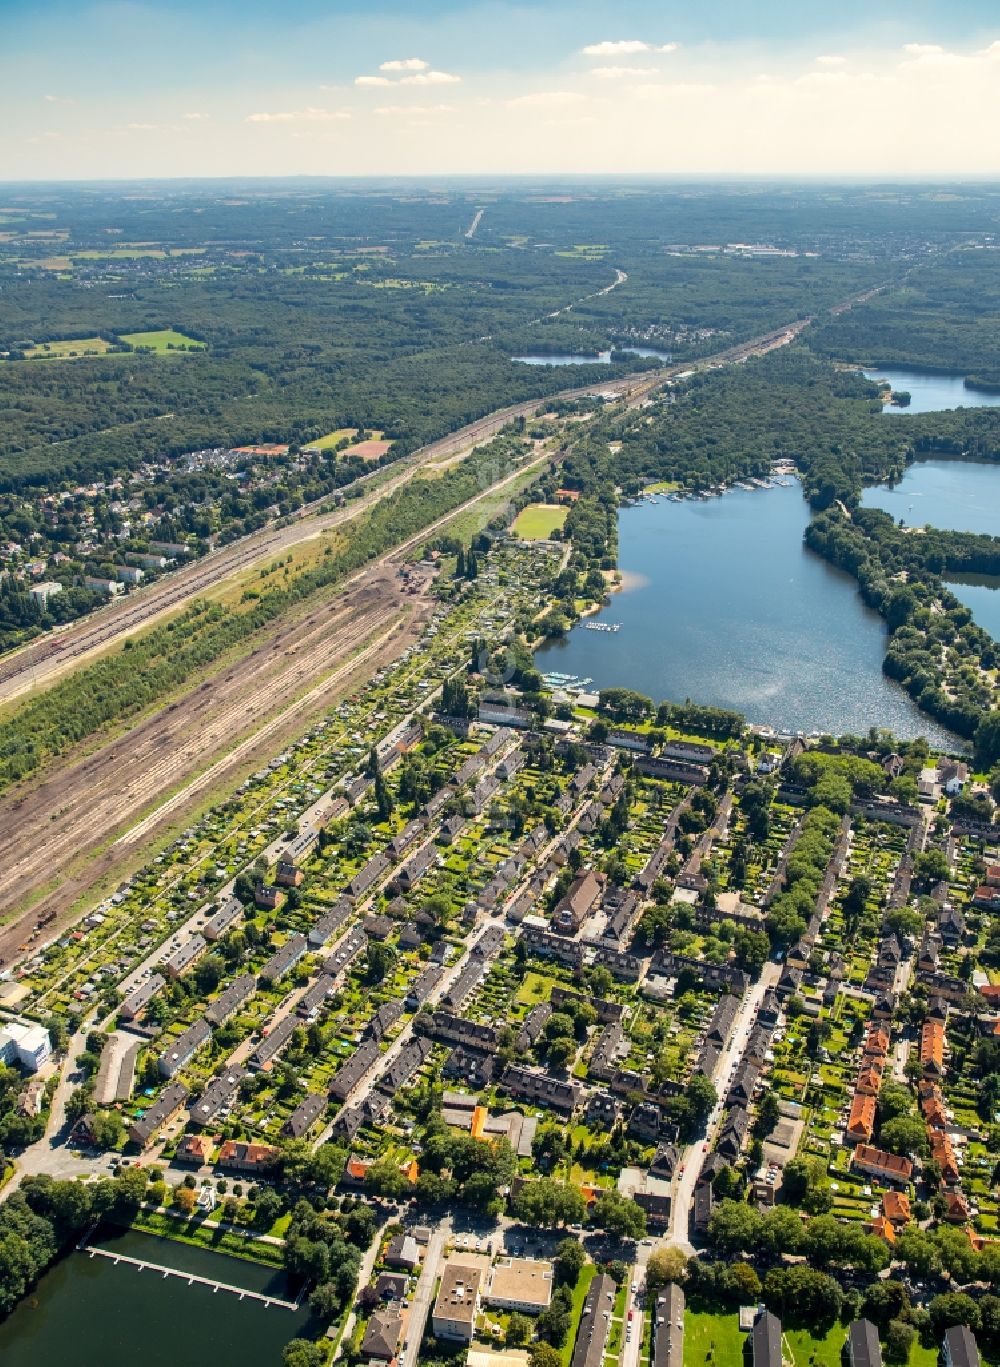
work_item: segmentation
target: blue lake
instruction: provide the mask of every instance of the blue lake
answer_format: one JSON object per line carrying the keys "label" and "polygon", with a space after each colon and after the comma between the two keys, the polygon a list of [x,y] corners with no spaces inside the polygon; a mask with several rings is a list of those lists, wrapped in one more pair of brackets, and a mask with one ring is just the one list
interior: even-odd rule
{"label": "blue lake", "polygon": [[920,527],[929,524],[944,529],[1000,536],[1000,464],[943,458],[916,461],[907,468],[898,483],[866,489],[862,497],[862,506],[881,508],[906,525]]}
{"label": "blue lake", "polygon": [[[291,1311],[199,1285],[75,1251],[54,1265],[0,1326],[0,1360],[4,1367],[54,1367],[58,1364],[93,1367],[242,1367],[249,1363],[278,1364],[288,1340],[311,1329],[308,1309]],[[99,1243],[120,1253],[284,1299],[289,1293],[283,1274],[253,1263],[128,1230],[103,1236]]]}
{"label": "blue lake", "polygon": [[863,371],[868,379],[886,381],[894,391],[910,392],[911,402],[906,407],[886,406],[883,412],[894,415],[916,414],[962,407],[1000,406],[1000,393],[980,390],[967,386],[963,376],[955,374],[939,374],[894,368]]}
{"label": "blue lake", "polygon": [[807,550],[801,541],[810,511],[798,486],[753,492],[733,491],[711,500],[660,501],[622,509],[619,515],[619,558],[626,585],[592,621],[621,623],[617,633],[590,631],[580,622],[565,641],[544,647],[535,658],[539,669],[593,678],[595,688],[625,685],[657,700],[683,701],[686,697],[743,712],[750,721],[789,731],[866,732],[872,726],[887,727],[902,737],[927,736],[932,742],[954,748],[957,739],[922,715],[903,691],[881,673],[886,631],[880,618],[864,606],[853,581]]}
{"label": "blue lake", "polygon": [[975,622],[992,636],[996,641],[1000,642],[1000,577],[981,575],[969,575],[956,580],[948,580],[948,587],[958,600],[971,610]]}

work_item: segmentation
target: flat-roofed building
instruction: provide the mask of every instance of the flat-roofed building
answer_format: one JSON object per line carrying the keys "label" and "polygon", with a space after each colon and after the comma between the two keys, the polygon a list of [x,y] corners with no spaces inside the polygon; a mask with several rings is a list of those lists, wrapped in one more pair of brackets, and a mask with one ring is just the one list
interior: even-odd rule
{"label": "flat-roofed building", "polygon": [[484,1270],[481,1261],[474,1264],[471,1259],[464,1261],[453,1257],[446,1262],[432,1313],[432,1324],[434,1336],[468,1343],[472,1341],[476,1317],[479,1309]]}
{"label": "flat-roofed building", "polygon": [[546,1309],[550,1303],[553,1285],[553,1270],[550,1261],[522,1258],[502,1258],[492,1267],[484,1300],[490,1305],[500,1309],[536,1314]]}

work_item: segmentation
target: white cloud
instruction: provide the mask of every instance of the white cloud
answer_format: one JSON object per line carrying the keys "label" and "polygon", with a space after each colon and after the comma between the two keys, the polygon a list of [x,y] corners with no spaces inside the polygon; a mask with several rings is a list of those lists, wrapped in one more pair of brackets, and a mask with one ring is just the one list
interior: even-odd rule
{"label": "white cloud", "polygon": [[657,75],[657,68],[625,66],[608,66],[606,67],[594,67],[589,73],[592,77],[603,80],[612,80],[633,77],[645,77]]}
{"label": "white cloud", "polygon": [[601,42],[585,46],[582,50],[583,55],[593,57],[615,57],[657,52],[666,54],[676,51],[678,47],[676,41],[657,46],[641,40],[606,40]]}
{"label": "white cloud", "polygon": [[126,128],[131,131],[160,131],[170,127],[169,125],[146,122],[132,121],[127,123]]}
{"label": "white cloud", "polygon": [[51,94],[45,94],[43,97],[44,101],[53,104],[70,105],[76,102],[69,98],[61,97]]}
{"label": "white cloud", "polygon": [[420,71],[428,70],[429,63],[419,58],[413,57],[411,58],[386,61],[380,64],[379,70],[385,72]]}
{"label": "white cloud", "polygon": [[299,111],[258,112],[247,115],[246,122],[259,123],[325,122],[347,120],[351,118],[350,112],[345,110],[330,110],[318,108],[307,108]]}
{"label": "white cloud", "polygon": [[815,60],[815,64],[826,67],[838,67],[846,64],[847,58],[838,54],[825,54],[818,56]]}
{"label": "white cloud", "polygon": [[583,55],[588,56],[603,57],[624,56],[647,52],[651,50],[650,45],[642,40],[607,40],[585,46],[582,50]]}
{"label": "white cloud", "polygon": [[400,116],[415,116],[424,117],[432,115],[454,112],[456,106],[448,104],[424,105],[406,105],[394,104],[376,107],[374,111],[376,115],[385,117]]}
{"label": "white cloud", "polygon": [[374,75],[362,75],[355,78],[354,84],[359,87],[386,87],[390,86],[394,83],[387,77]]}
{"label": "white cloud", "polygon": [[411,85],[426,86],[452,84],[459,83],[461,78],[454,74],[432,69],[401,78],[400,85]]}
{"label": "white cloud", "polygon": [[183,115],[185,120],[194,121],[206,120],[209,116],[200,112],[188,112]]}
{"label": "white cloud", "polygon": [[917,57],[942,55],[945,51],[940,45],[934,44],[910,43],[903,45],[903,50],[907,55]]}

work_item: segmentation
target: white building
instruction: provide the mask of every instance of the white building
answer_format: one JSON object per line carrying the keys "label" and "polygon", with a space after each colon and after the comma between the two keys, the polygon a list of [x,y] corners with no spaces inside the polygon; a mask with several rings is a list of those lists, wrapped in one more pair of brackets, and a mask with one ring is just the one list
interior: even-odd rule
{"label": "white building", "polygon": [[51,1052],[51,1041],[48,1033],[41,1025],[17,1021],[8,1021],[0,1031],[0,1061],[4,1064],[18,1063],[31,1072],[35,1072],[49,1056]]}
{"label": "white building", "polygon": [[62,592],[63,585],[56,581],[46,581],[32,586],[29,590],[30,596],[43,610],[49,598]]}

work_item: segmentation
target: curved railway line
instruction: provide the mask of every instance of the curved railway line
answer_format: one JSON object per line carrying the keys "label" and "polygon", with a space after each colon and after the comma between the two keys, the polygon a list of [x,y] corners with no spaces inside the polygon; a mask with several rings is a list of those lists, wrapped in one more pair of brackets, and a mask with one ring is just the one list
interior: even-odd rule
{"label": "curved railway line", "polygon": [[[471,508],[555,456],[547,449],[496,478],[471,498],[358,571],[292,621],[279,622],[255,650],[220,668],[217,674],[84,755],[70,756],[37,784],[0,798],[0,826],[8,837],[0,851],[0,916],[29,907],[0,933],[0,960],[7,964],[23,950],[37,920],[65,925],[75,903],[99,880],[120,873],[146,838],[252,755],[275,751],[348,680],[354,686],[416,639],[432,607],[428,595],[406,596],[394,568],[410,551]],[[141,627],[240,569],[352,518],[436,460],[458,456],[492,436],[513,419],[541,411],[556,398],[615,393],[638,405],[680,372],[677,366],[582,386],[500,410],[416,452],[385,480],[385,470],[362,477],[366,483],[381,475],[381,485],[347,507],[321,513],[305,508],[290,522],[229,546],[65,630],[62,650],[54,652],[48,637],[0,664],[0,702]],[[802,320],[689,366],[693,369],[736,363],[791,341],[810,321]]]}
{"label": "curved railway line", "polygon": [[[166,613],[184,606],[199,594],[256,563],[326,531],[355,519],[379,500],[403,486],[434,460],[455,455],[494,436],[511,421],[536,414],[554,402],[610,393],[626,396],[630,403],[639,403],[685,369],[678,365],[576,387],[500,409],[424,447],[399,462],[399,471],[348,505],[323,513],[333,494],[301,508],[290,520],[274,524],[170,573],[119,602],[103,606],[76,623],[48,634],[0,659],[0,704],[48,681],[102,649],[141,630]],[[689,370],[736,363],[792,340],[811,320],[805,319],[691,364]],[[394,467],[381,467],[337,492],[344,493],[370,483]]]}

